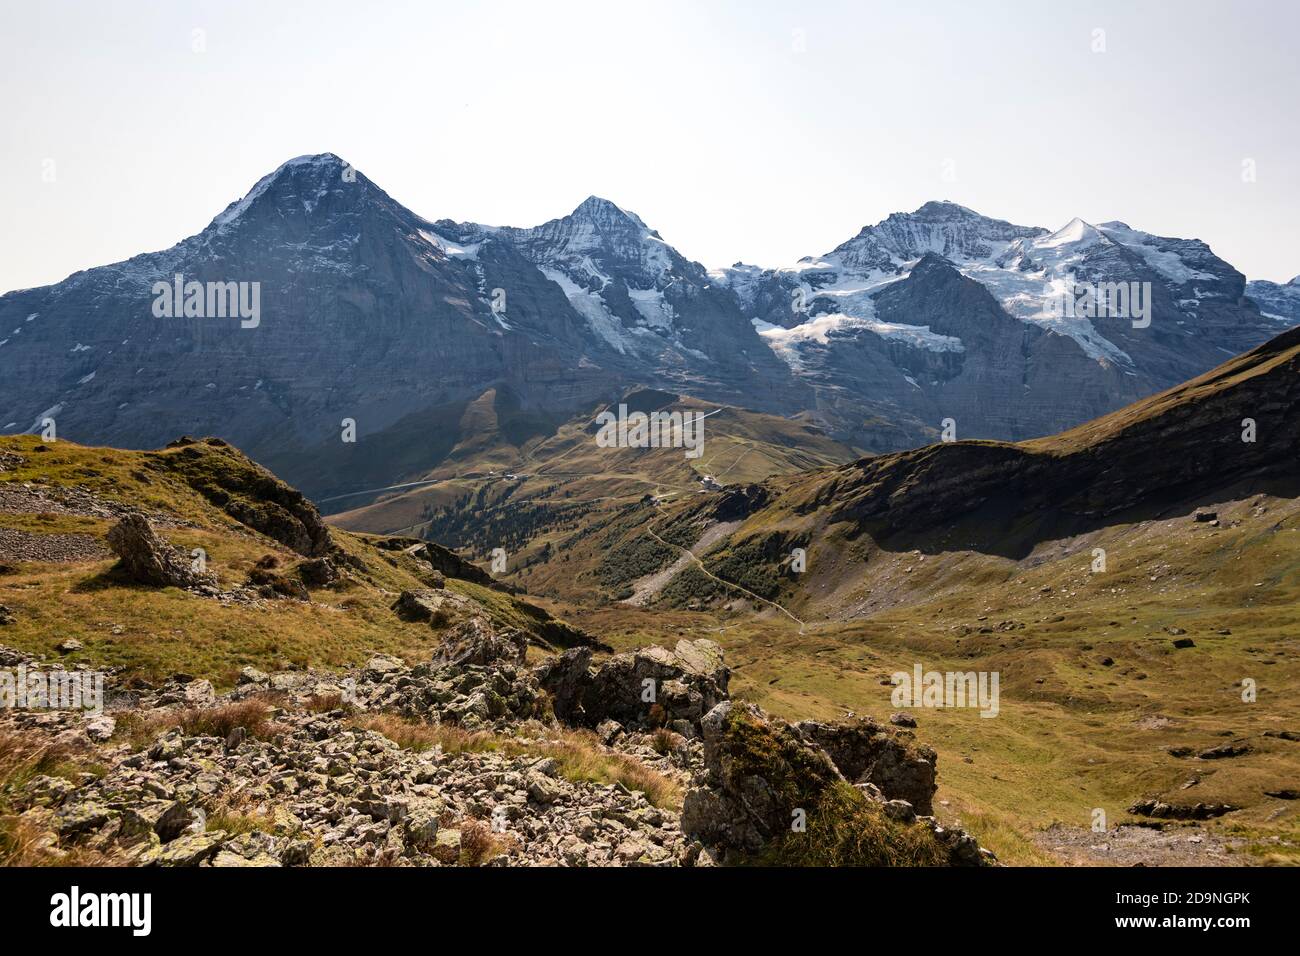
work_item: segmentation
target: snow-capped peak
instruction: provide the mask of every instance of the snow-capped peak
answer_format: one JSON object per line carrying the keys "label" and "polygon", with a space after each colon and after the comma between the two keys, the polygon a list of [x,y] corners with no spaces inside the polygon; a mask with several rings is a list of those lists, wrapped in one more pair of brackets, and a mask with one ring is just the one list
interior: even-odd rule
{"label": "snow-capped peak", "polygon": [[1127,247],[1139,255],[1148,267],[1170,282],[1179,285],[1195,282],[1217,283],[1222,276],[1206,270],[1205,266],[1230,268],[1213,254],[1202,240],[1167,238],[1134,229],[1120,221],[1104,223],[1100,228],[1107,238]]}
{"label": "snow-capped peak", "polygon": [[857,236],[838,247],[824,258],[838,259],[846,266],[861,272],[892,272],[930,252],[936,253],[954,262],[989,259],[998,255],[1013,241],[1041,235],[1047,231],[1037,227],[1027,227],[989,218],[958,204],[948,201],[930,201],[910,213],[895,213],[873,226],[864,227]]}
{"label": "snow-capped peak", "polygon": [[585,285],[595,279],[603,286],[616,271],[634,288],[651,288],[661,285],[672,268],[675,254],[656,232],[649,228],[639,216],[602,197],[590,196],[575,208],[570,215],[529,228],[507,228],[503,230],[530,259],[539,264],[561,268]]}
{"label": "snow-capped peak", "polygon": [[281,182],[305,172],[311,177],[313,195],[303,197],[304,207],[309,213],[333,181],[342,182],[344,172],[352,167],[335,154],[328,152],[295,157],[283,163],[270,173],[258,180],[243,198],[231,203],[224,211],[214,218],[212,226],[218,227],[227,226],[235,222],[250,209],[257,200]]}
{"label": "snow-capped peak", "polygon": [[941,221],[947,219],[965,219],[970,218],[983,219],[987,218],[969,208],[948,200],[932,201],[925,203],[912,213],[895,215],[907,215],[915,219],[923,219],[931,221]]}
{"label": "snow-capped peak", "polygon": [[1038,238],[1031,243],[1032,247],[1038,249],[1053,249],[1069,245],[1078,249],[1091,246],[1099,242],[1107,241],[1101,230],[1076,216],[1060,229],[1044,237]]}
{"label": "snow-capped peak", "polygon": [[570,218],[602,225],[620,225],[625,223],[647,232],[653,232],[637,215],[604,198],[592,195],[579,204],[570,215]]}

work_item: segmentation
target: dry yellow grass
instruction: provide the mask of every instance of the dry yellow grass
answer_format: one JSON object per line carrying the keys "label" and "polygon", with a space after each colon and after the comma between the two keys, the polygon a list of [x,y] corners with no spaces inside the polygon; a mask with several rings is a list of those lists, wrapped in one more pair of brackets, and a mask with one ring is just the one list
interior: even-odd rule
{"label": "dry yellow grass", "polygon": [[418,752],[438,748],[447,754],[495,751],[511,756],[551,757],[556,760],[559,775],[573,783],[621,784],[631,790],[643,792],[653,805],[663,808],[681,808],[682,792],[678,782],[630,757],[604,748],[594,734],[587,731],[544,728],[546,738],[528,741],[485,731],[471,731],[449,724],[430,724],[389,713],[374,713],[352,718],[353,726],[379,733],[401,746]]}
{"label": "dry yellow grass", "polygon": [[392,713],[380,712],[360,715],[350,720],[353,726],[378,733],[404,748],[420,753],[440,747],[443,753],[452,754],[503,749],[503,739],[485,731],[469,731],[451,724],[435,724],[423,722]]}
{"label": "dry yellow grass", "polygon": [[460,822],[460,852],[456,862],[461,866],[476,867],[485,865],[494,859],[507,853],[513,848],[514,838],[494,833],[488,824],[475,818],[468,818]]}
{"label": "dry yellow grass", "polygon": [[541,752],[558,760],[560,774],[570,781],[604,784],[620,783],[629,789],[643,792],[651,803],[658,807],[680,809],[682,798],[681,788],[674,780],[648,767],[632,757],[610,751],[602,747],[594,735],[586,731],[569,731],[543,745]]}
{"label": "dry yellow grass", "polygon": [[116,739],[124,740],[138,748],[146,747],[161,734],[172,728],[178,728],[187,736],[207,736],[225,738],[237,727],[243,727],[253,738],[266,739],[285,730],[285,726],[272,719],[272,705],[263,699],[255,697],[205,708],[161,708],[151,711],[135,711],[122,714],[117,719]]}
{"label": "dry yellow grass", "polygon": [[27,782],[41,775],[71,777],[90,766],[80,754],[65,746],[53,743],[41,733],[4,728],[0,733],[0,866],[79,866],[110,865],[115,861],[111,856],[85,848],[60,849],[51,832],[18,815],[12,800]]}

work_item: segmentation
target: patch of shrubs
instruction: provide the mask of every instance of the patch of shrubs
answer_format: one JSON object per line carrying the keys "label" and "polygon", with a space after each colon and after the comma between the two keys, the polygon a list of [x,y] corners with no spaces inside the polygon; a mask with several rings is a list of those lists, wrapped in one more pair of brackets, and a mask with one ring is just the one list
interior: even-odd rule
{"label": "patch of shrubs", "polygon": [[603,557],[597,571],[597,578],[604,587],[611,589],[618,589],[636,579],[656,572],[668,566],[676,557],[674,550],[646,535],[638,535],[622,542]]}
{"label": "patch of shrubs", "polygon": [[683,607],[694,602],[702,604],[727,595],[725,586],[711,578],[696,565],[691,564],[673,578],[661,591],[660,600],[674,607]]}
{"label": "patch of shrubs", "polygon": [[709,560],[709,570],[722,579],[733,582],[762,597],[772,599],[778,595],[780,588],[779,570],[781,561],[785,556],[780,549],[780,537],[771,536],[759,541],[752,540]]}

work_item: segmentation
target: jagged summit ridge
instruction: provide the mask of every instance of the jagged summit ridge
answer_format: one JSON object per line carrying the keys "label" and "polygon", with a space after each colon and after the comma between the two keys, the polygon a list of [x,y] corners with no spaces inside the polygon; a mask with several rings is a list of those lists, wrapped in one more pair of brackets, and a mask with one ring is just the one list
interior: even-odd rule
{"label": "jagged summit ridge", "polygon": [[309,154],[290,159],[262,178],[240,199],[233,202],[213,220],[211,225],[216,227],[227,226],[235,222],[262,197],[278,187],[291,189],[300,184],[310,183],[315,190],[315,199],[304,198],[304,210],[310,213],[324,193],[328,191],[333,181],[344,184],[346,173],[353,168],[334,153]]}
{"label": "jagged summit ridge", "polygon": [[[831,252],[780,270],[741,265],[711,272],[681,254],[639,215],[601,196],[589,196],[564,216],[528,228],[429,220],[399,204],[337,154],[296,156],[262,177],[200,232],[169,249],[79,273],[59,284],[0,296],[0,377],[12,385],[0,410],[0,431],[23,431],[54,408],[69,437],[134,446],[159,444],[178,432],[220,432],[302,481],[293,460],[336,439],[340,410],[366,417],[371,436],[395,428],[401,420],[502,389],[526,410],[563,421],[615,391],[638,385],[785,415],[808,414],[831,435],[871,451],[891,450],[927,441],[943,418],[959,418],[966,436],[1016,439],[1057,431],[1184,380],[1268,338],[1296,316],[1292,285],[1244,290],[1244,278],[1200,241],[1158,237],[1113,220],[1096,226],[1076,221],[1055,232],[994,219],[952,201],[932,201],[869,226]],[[229,324],[189,316],[161,322],[150,313],[150,288],[179,274],[198,281],[259,283],[264,321],[242,338]],[[1048,306],[1074,280],[1150,283],[1153,318],[1149,330],[1134,329],[1128,319],[1059,317]],[[200,382],[204,401],[189,399],[180,381]]]}
{"label": "jagged summit ridge", "polygon": [[[584,201],[569,216],[526,229],[429,220],[404,207],[334,152],[294,157],[262,177],[200,232],[160,252],[79,273],[60,284],[0,296],[0,339],[0,375],[15,386],[0,397],[0,431],[20,432],[50,414],[58,418],[61,436],[133,447],[154,447],[178,432],[217,432],[268,459],[297,480],[311,480],[294,465],[336,447],[340,415],[366,422],[371,441],[412,415],[441,415],[494,389],[543,419],[565,419],[632,383],[737,401],[757,378],[769,384],[759,403],[773,409],[794,386],[785,366],[761,342],[729,293],[673,249],[637,216],[598,196]],[[187,281],[257,285],[262,317],[254,333],[239,335],[239,324],[197,314],[161,321],[151,312],[151,289],[180,275]],[[325,469],[343,492],[356,486],[352,467]],[[391,477],[384,450],[370,454],[379,484]],[[434,462],[440,438],[426,436]]]}
{"label": "jagged summit ridge", "polygon": [[577,206],[570,215],[570,218],[602,225],[619,226],[629,222],[634,227],[658,238],[658,233],[650,229],[638,215],[604,198],[592,195]]}
{"label": "jagged summit ridge", "polygon": [[934,252],[955,261],[990,257],[1001,251],[1011,240],[1038,235],[1046,231],[1036,227],[1026,227],[987,217],[958,204],[946,201],[930,201],[910,213],[894,213],[876,225],[864,227],[857,236],[833,250],[827,258],[836,257],[846,265],[863,270],[890,271],[929,252]]}
{"label": "jagged summit ridge", "polygon": [[1265,318],[1286,325],[1300,323],[1300,276],[1296,276],[1286,283],[1280,284],[1265,280],[1256,280],[1248,283],[1246,291],[1250,298],[1258,304]]}

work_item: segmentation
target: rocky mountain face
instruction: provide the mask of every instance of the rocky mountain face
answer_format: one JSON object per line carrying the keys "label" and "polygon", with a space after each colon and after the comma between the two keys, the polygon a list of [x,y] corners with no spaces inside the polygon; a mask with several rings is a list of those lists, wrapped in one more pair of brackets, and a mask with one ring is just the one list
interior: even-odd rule
{"label": "rocky mountain face", "polygon": [[1286,283],[1280,284],[1264,280],[1256,280],[1247,283],[1246,293],[1259,307],[1262,314],[1289,325],[1300,323],[1300,275]]}
{"label": "rocky mountain face", "polygon": [[[11,432],[40,428],[42,418],[54,418],[62,437],[129,446],[156,446],[176,434],[217,432],[282,462],[318,444],[340,457],[358,448],[340,441],[343,418],[354,419],[359,440],[375,436],[411,415],[481,395],[484,383],[499,382],[529,403],[584,405],[627,376],[587,357],[600,350],[561,293],[506,243],[487,242],[472,251],[448,245],[423,221],[329,154],[292,160],[267,177],[199,234],[170,249],[80,273],[52,287],[14,292],[0,299],[0,325],[13,329],[0,350],[5,427]],[[154,315],[154,282],[170,284],[178,274],[187,282],[258,282],[260,314],[255,326],[210,314],[167,317]],[[491,308],[492,288],[510,287],[508,306],[500,315]]]}
{"label": "rocky mountain face", "polygon": [[[592,195],[567,216],[530,228],[501,227],[441,222],[437,226],[463,242],[481,242],[493,236],[506,241],[561,290],[595,337],[635,367],[641,380],[657,382],[720,401],[733,401],[764,410],[788,410],[809,397],[758,335],[729,290],[715,282],[700,264],[687,260],[635,215],[604,199]],[[768,392],[756,395],[751,386],[756,377],[768,384]]]}
{"label": "rocky mountain face", "polygon": [[1064,434],[1019,446],[981,443],[941,445],[847,466],[853,487],[822,488],[813,500],[832,509],[833,519],[869,524],[885,534],[939,527],[988,506],[1011,505],[1018,518],[1054,523],[1068,529],[1191,495],[1204,497],[1243,481],[1255,490],[1294,479],[1292,452],[1299,437],[1293,411],[1300,402],[1300,330],[1293,330],[1183,386]]}
{"label": "rocky mountain face", "polygon": [[817,408],[831,432],[881,452],[937,438],[942,419],[953,418],[958,437],[1020,439],[1059,431],[1194,376],[1280,332],[1287,324],[1262,313],[1245,294],[1245,278],[1200,241],[1156,237],[1115,221],[1094,226],[1077,219],[1056,232],[990,219],[951,202],[931,202],[912,213],[894,214],[821,257],[807,257],[789,269],[763,270],[741,265],[714,274],[736,293],[763,337],[817,393]]}
{"label": "rocky mountain face", "polygon": [[[523,412],[565,418],[635,384],[674,382],[737,401],[757,375],[772,384],[769,406],[794,389],[794,380],[742,317],[732,297],[630,215],[601,200],[588,200],[571,216],[529,231],[426,222],[333,154],[293,159],[263,179],[201,232],[170,249],[75,274],[59,284],[0,296],[0,376],[0,429],[8,433],[39,430],[52,418],[61,437],[132,447],[154,447],[181,433],[220,433],[317,493],[344,490],[320,479],[323,474],[365,472],[394,477],[439,461],[442,433],[490,388]],[[235,315],[238,299],[213,298],[212,283],[256,283],[258,316]],[[183,293],[160,317],[156,282],[169,293],[179,274]],[[355,442],[342,441],[345,418],[355,422]],[[193,301],[186,283],[203,284]],[[603,279],[583,274],[587,261]]]}
{"label": "rocky mountain face", "polygon": [[[594,196],[563,217],[529,229],[427,220],[408,210],[335,155],[294,158],[264,178],[200,233],[167,250],[80,272],[55,285],[0,296],[0,433],[44,431],[52,421],[61,438],[134,447],[155,447],[179,434],[220,434],[316,495],[347,492],[422,474],[445,457],[484,394],[535,432],[639,385],[784,415],[800,415],[861,448],[883,452],[931,441],[950,417],[960,437],[1018,439],[1057,431],[1184,380],[1267,339],[1294,320],[1286,289],[1246,297],[1244,278],[1200,241],[1156,237],[1115,222],[1094,226],[1076,220],[1057,232],[989,219],[954,204],[934,202],[869,227],[828,254],[779,270],[742,266],[711,273],[680,255],[636,215]],[[1148,283],[1143,318],[1062,314],[1063,292],[1085,283]],[[1258,296],[1274,304],[1261,315]]]}

